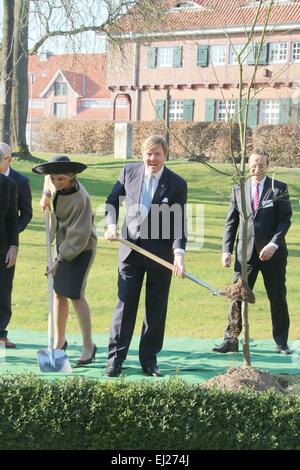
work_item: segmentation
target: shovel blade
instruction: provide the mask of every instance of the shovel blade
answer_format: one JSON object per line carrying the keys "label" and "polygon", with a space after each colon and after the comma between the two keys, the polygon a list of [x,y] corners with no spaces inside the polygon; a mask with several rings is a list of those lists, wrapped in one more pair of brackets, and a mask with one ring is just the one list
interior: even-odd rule
{"label": "shovel blade", "polygon": [[49,349],[41,349],[37,351],[37,358],[41,372],[52,372],[71,373],[72,369],[68,358],[66,354],[63,350],[57,349],[54,350],[54,356]]}

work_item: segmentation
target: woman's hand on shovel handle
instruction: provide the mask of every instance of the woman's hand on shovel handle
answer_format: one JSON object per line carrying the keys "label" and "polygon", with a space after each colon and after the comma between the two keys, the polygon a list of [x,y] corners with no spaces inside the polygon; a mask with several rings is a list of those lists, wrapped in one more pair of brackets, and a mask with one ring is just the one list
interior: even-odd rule
{"label": "woman's hand on shovel handle", "polygon": [[174,262],[173,273],[174,275],[179,277],[182,278],[184,277],[185,270],[184,261],[184,255],[180,254],[175,254],[174,257]]}
{"label": "woman's hand on shovel handle", "polygon": [[61,262],[60,260],[55,260],[50,269],[48,266],[45,273],[46,276],[52,275],[52,277],[55,277],[58,267]]}

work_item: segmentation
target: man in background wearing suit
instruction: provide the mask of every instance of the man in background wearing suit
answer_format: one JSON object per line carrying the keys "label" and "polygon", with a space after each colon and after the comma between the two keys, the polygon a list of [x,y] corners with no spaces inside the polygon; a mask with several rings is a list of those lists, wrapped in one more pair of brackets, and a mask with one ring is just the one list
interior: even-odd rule
{"label": "man in background wearing suit", "polygon": [[[117,238],[116,226],[119,213],[120,198],[125,197],[126,214],[122,232],[122,237],[174,264],[173,273],[182,278],[184,274],[184,256],[186,241],[185,207],[187,198],[187,186],[186,181],[163,165],[168,151],[168,146],[163,136],[153,135],[144,141],[142,146],[143,162],[126,164],[120,174],[119,178],[106,202],[106,209],[108,228],[105,237],[111,241]],[[115,308],[111,324],[108,351],[108,364],[105,372],[107,376],[114,377],[120,375],[130,344],[134,329],[143,280],[146,273],[145,313],[139,348],[139,359],[144,373],[151,376],[162,376],[157,363],[157,355],[162,348],[172,272],[166,268],[121,244],[119,254],[118,302]]]}
{"label": "man in background wearing suit", "polygon": [[[2,155],[0,163],[0,173],[15,182],[17,189],[17,208],[18,212],[17,227],[18,233],[20,233],[26,228],[32,217],[32,200],[31,191],[28,178],[17,172],[10,167],[12,158],[10,145],[0,141],[0,151]],[[11,307],[11,297],[14,273],[14,265],[9,269],[2,270],[1,275],[1,283],[6,282],[6,290],[1,290],[0,297],[1,309],[0,316],[6,318],[7,326],[10,320],[12,312]],[[4,328],[0,327],[0,340],[4,342],[6,348],[14,348],[17,346],[14,343],[8,340],[6,327]]]}
{"label": "man in background wearing suit", "polygon": [[[287,184],[273,179],[266,176],[269,160],[268,153],[262,149],[257,149],[249,156],[249,167],[251,178],[247,179],[245,185],[247,211],[248,215],[247,260],[248,284],[251,289],[254,287],[259,270],[262,274],[264,283],[270,304],[273,336],[279,353],[284,354],[290,354],[288,346],[289,316],[286,298],[286,269],[288,252],[285,240],[285,236],[291,224],[292,211],[289,199]],[[231,256],[242,214],[240,186],[235,185],[232,192],[230,205],[225,224],[223,243],[222,266],[228,268],[231,264]],[[234,301],[231,306],[228,317],[229,323],[225,332],[224,341],[220,346],[213,348],[213,351],[221,353],[238,352],[238,337],[242,329],[241,308],[241,301]],[[242,250],[241,241],[237,236],[236,255],[233,280],[237,281],[241,274],[241,258]]]}
{"label": "man in background wearing suit", "polygon": [[[0,341],[8,348],[12,343],[8,340],[6,328],[11,318],[11,296],[14,268],[17,256],[18,246],[17,213],[17,190],[15,182],[0,173]],[[0,169],[5,156],[0,148]]]}

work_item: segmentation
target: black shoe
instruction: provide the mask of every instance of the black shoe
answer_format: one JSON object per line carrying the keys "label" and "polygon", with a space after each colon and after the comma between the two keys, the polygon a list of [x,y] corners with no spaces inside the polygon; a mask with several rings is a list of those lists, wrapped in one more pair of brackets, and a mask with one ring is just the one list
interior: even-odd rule
{"label": "black shoe", "polygon": [[68,342],[66,339],[65,342],[61,349],[61,350],[66,351],[68,346]]}
{"label": "black shoe", "polygon": [[213,348],[212,351],[220,353],[236,352],[240,351],[239,350],[238,342],[231,342],[227,341],[225,342],[224,342],[219,346]]}
{"label": "black shoe", "polygon": [[121,364],[111,365],[108,364],[105,370],[105,375],[109,377],[117,377],[121,374],[122,370],[122,366]]}
{"label": "black shoe", "polygon": [[95,361],[95,357],[97,350],[97,348],[95,344],[94,343],[93,351],[91,357],[85,360],[78,360],[77,362],[77,366],[81,366],[90,364],[93,361]]}
{"label": "black shoe", "polygon": [[163,375],[160,370],[158,366],[155,364],[153,365],[152,365],[144,367],[143,368],[144,373],[150,376],[158,377],[162,377]]}
{"label": "black shoe", "polygon": [[292,354],[292,352],[289,348],[288,346],[281,346],[277,345],[277,352],[280,354],[284,355],[288,355]]}

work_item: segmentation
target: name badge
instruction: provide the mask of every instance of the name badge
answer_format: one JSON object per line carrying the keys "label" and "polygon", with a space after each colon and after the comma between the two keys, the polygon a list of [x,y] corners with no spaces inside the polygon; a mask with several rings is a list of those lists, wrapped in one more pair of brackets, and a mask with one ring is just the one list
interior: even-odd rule
{"label": "name badge", "polygon": [[261,204],[262,208],[266,208],[273,207],[273,200],[271,199],[269,200],[265,200],[261,202]]}

